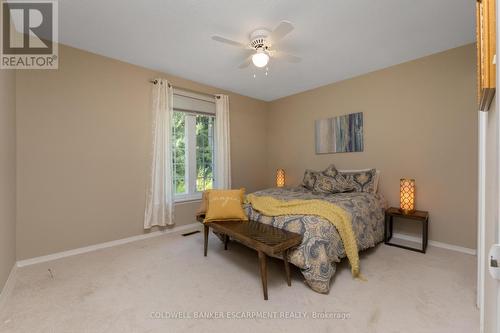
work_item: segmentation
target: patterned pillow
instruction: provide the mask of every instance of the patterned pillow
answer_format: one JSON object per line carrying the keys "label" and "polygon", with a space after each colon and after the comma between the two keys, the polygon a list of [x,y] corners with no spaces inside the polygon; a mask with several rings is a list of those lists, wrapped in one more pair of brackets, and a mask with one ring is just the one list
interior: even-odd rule
{"label": "patterned pillow", "polygon": [[317,174],[313,189],[314,192],[325,193],[337,193],[350,192],[354,191],[354,187],[345,178],[338,174],[334,177],[327,176],[323,174]]}
{"label": "patterned pillow", "polygon": [[343,172],[339,172],[339,175],[343,177],[349,184],[353,186],[355,192],[360,192],[375,193],[375,181],[376,169],[371,169],[369,170],[363,171]]}
{"label": "patterned pillow", "polygon": [[335,166],[332,163],[328,168],[323,171],[323,174],[330,177],[336,177],[339,173]]}
{"label": "patterned pillow", "polygon": [[302,185],[308,189],[311,190],[313,190],[316,179],[316,176],[320,174],[320,172],[315,171],[307,169],[305,171]]}

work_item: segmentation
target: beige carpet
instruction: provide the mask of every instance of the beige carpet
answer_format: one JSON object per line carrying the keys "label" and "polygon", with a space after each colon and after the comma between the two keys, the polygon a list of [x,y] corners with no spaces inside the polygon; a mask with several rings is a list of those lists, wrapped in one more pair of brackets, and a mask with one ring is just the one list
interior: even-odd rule
{"label": "beige carpet", "polygon": [[[431,247],[426,255],[381,245],[361,256],[361,269],[368,282],[353,280],[345,262],[339,267],[329,295],[317,294],[304,285],[299,271],[295,267],[291,288],[286,285],[282,262],[274,259],[269,262],[269,301],[263,301],[256,253],[238,244],[230,243],[228,251],[224,251],[221,243],[211,234],[208,258],[202,256],[202,234],[196,234],[191,236],[169,235],[19,269],[14,289],[0,316],[0,332],[269,332],[437,332],[478,332],[479,314],[475,307],[475,257]],[[225,319],[193,319],[204,310]],[[322,314],[331,317],[344,315],[344,319],[314,319],[313,316]],[[178,312],[192,319],[177,319],[167,318]],[[257,315],[261,318],[237,319]],[[277,318],[267,320],[264,316]]]}

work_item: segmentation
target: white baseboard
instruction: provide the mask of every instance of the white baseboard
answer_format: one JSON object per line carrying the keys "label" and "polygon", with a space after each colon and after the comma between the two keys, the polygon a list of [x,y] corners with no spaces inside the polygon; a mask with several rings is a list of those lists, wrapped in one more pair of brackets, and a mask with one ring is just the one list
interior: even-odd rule
{"label": "white baseboard", "polygon": [[1,313],[4,306],[8,297],[11,293],[14,287],[15,283],[15,278],[17,270],[17,268],[16,264],[14,264],[10,272],[9,276],[4,285],[3,288],[0,293],[0,313]]}
{"label": "white baseboard", "polygon": [[[171,229],[156,231],[149,233],[116,240],[65,251],[52,254],[18,261],[12,270],[0,296],[0,301],[8,291],[9,283],[12,280],[15,273],[15,267],[22,267],[45,262],[98,250],[116,246],[163,235],[170,234],[176,234],[184,232],[188,232],[194,230],[201,230],[201,224],[197,222],[177,227]],[[429,241],[429,245],[435,247],[442,248],[467,254],[476,256],[477,250],[463,247],[430,240]],[[408,241],[417,242],[421,242],[421,238],[404,234],[394,233],[392,237]]]}
{"label": "white baseboard", "polygon": [[201,230],[201,224],[197,222],[186,225],[184,225],[170,229],[156,231],[149,233],[116,240],[107,242],[74,249],[38,257],[17,261],[17,267],[22,267],[54,260],[67,257],[90,252],[115,246],[129,243],[158,236],[169,234],[176,234],[188,231],[197,230]]}
{"label": "white baseboard", "polygon": [[[446,249],[463,253],[471,255],[475,255],[477,254],[477,250],[450,244],[440,242],[431,240],[429,240],[428,245],[440,248]],[[422,238],[398,233],[394,233],[392,238],[395,238],[408,241],[421,243],[422,242]]]}

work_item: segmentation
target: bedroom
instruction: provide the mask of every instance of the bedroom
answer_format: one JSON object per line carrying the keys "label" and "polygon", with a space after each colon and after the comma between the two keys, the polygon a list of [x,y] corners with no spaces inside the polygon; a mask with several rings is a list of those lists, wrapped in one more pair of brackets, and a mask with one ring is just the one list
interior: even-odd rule
{"label": "bedroom", "polygon": [[[498,282],[490,276],[488,255],[491,245],[498,242],[497,211],[498,107],[494,98],[490,107],[478,112],[476,10],[474,1],[337,1],[149,1],[57,1],[52,52],[57,52],[56,68],[26,69],[0,69],[0,155],[0,331],[4,332],[288,331],[311,330],[359,332],[498,332]],[[280,214],[273,218],[243,205],[246,218],[300,234],[302,242],[289,250],[290,287],[280,254],[266,257],[266,280],[255,248],[231,235],[226,246],[210,229],[206,258],[204,252],[204,225],[197,221],[203,190],[213,187],[246,191],[280,199],[318,199],[347,213],[359,251],[346,258],[345,244],[350,228],[340,234],[341,226],[316,214]],[[428,244],[425,254],[384,244],[386,212],[391,207],[400,208],[400,178],[415,179],[414,209],[428,213]],[[344,147],[348,152],[318,152],[321,120],[362,113],[362,145]],[[367,170],[370,189],[348,188],[337,194],[319,193],[314,181],[308,190],[303,184],[306,169],[326,182],[348,170]],[[423,221],[407,219],[413,214],[395,216],[393,241],[413,247],[422,247]],[[155,128],[155,117],[167,110],[173,127]],[[269,39],[249,51],[250,34]],[[167,216],[159,219],[155,198],[160,201]],[[12,13],[10,32],[22,30]],[[160,152],[170,150],[174,159],[162,159]],[[284,176],[284,188],[277,187],[277,178]],[[356,261],[361,275],[352,278]],[[323,172],[333,164],[331,179]],[[263,298],[265,279],[268,299]]]}

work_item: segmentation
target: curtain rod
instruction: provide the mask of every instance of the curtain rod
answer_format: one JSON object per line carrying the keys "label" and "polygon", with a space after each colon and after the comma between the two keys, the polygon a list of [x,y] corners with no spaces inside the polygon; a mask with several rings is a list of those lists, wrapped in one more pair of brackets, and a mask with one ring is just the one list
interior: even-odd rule
{"label": "curtain rod", "polygon": [[[190,90],[188,89],[177,87],[174,86],[169,83],[168,84],[169,87],[177,88],[181,90],[184,90],[190,92],[204,95],[217,98],[218,99],[220,99],[220,96],[212,94],[203,93],[195,91]],[[152,80],[149,81],[149,82],[155,85],[158,84],[159,81],[156,79]]]}
{"label": "curtain rod", "polygon": [[[158,84],[159,81],[156,79],[152,80],[149,81],[149,82],[154,84],[154,85]],[[169,83],[168,82],[168,86],[171,87],[171,84]]]}

